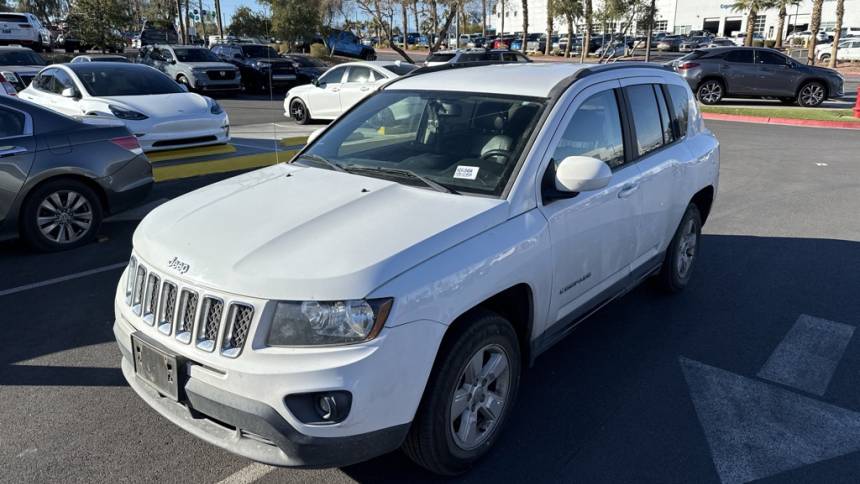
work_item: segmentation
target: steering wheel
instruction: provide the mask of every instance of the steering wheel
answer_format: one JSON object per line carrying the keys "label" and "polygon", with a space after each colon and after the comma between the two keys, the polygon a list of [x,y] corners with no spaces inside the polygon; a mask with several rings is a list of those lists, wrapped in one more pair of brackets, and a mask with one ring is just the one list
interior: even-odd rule
{"label": "steering wheel", "polygon": [[[492,149],[487,151],[481,155],[481,161],[488,161],[490,160],[499,163],[503,163],[508,160],[511,154],[509,150],[496,148],[498,149]],[[501,156],[505,159],[502,161],[498,161]]]}

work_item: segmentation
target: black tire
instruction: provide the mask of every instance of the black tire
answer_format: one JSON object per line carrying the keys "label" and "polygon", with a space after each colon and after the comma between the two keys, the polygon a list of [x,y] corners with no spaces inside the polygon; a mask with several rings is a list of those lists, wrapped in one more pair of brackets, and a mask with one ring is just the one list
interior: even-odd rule
{"label": "black tire", "polygon": [[696,97],[698,101],[704,104],[709,105],[717,104],[721,101],[725,94],[725,89],[724,85],[720,80],[714,79],[707,79],[698,85],[696,92]]}
{"label": "black tire", "polygon": [[[35,249],[48,252],[70,249],[84,245],[92,241],[96,236],[103,217],[103,209],[101,200],[94,190],[81,181],[70,179],[57,179],[45,183],[39,186],[30,193],[24,203],[21,213],[21,232],[24,239]],[[75,193],[84,199],[89,208],[89,225],[83,232],[67,242],[53,240],[44,234],[38,223],[38,217],[44,217],[51,213],[41,206],[53,194],[59,194],[61,201],[68,201],[69,197],[63,198],[64,193]],[[79,217],[86,212],[72,211]],[[58,231],[56,238],[60,238]],[[75,228],[81,228],[77,224]]]}
{"label": "black tire", "polygon": [[[453,333],[447,335],[439,352],[420,405],[403,446],[404,452],[417,464],[435,473],[443,475],[456,475],[465,472],[478,460],[485,455],[498,439],[511,412],[518,392],[521,367],[520,350],[516,334],[509,321],[490,311],[478,311],[452,329]],[[483,356],[489,347],[507,357],[507,374],[495,375],[490,383],[481,383],[480,392],[472,392],[465,410],[474,409],[500,392],[499,383],[504,378],[507,384],[503,405],[495,424],[482,431],[476,423],[481,440],[475,443],[476,447],[465,449],[455,441],[454,422],[459,421],[462,426],[462,418],[451,418],[453,399],[456,391],[466,385],[466,365],[479,353]]]}
{"label": "black tire", "polygon": [[192,87],[190,84],[189,80],[184,75],[180,75],[177,77],[177,81],[180,85],[184,85],[188,90],[190,92],[192,91]]}
{"label": "black tire", "polygon": [[820,62],[825,63],[829,62],[831,56],[832,55],[824,53],[826,54],[822,54],[820,59],[819,60]]}
{"label": "black tire", "polygon": [[802,107],[818,107],[827,97],[825,85],[817,81],[810,81],[802,85],[798,91],[796,99],[798,104]]}
{"label": "black tire", "polygon": [[[681,291],[688,285],[694,269],[700,243],[702,222],[700,213],[697,206],[691,203],[686,210],[667,250],[663,264],[657,280],[661,288],[670,293],[676,293]],[[678,255],[685,251],[689,257],[689,262],[685,264]],[[691,234],[690,229],[691,223],[694,236],[694,244],[690,248],[690,239],[684,237]]]}
{"label": "black tire", "polygon": [[307,125],[311,121],[311,117],[306,105],[301,99],[294,99],[290,104],[290,114],[297,124],[303,125]]}

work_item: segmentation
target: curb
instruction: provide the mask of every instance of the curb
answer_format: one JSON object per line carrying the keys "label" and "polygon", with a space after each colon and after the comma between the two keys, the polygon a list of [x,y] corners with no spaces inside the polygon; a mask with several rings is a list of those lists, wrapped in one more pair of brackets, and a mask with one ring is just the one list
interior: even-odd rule
{"label": "curb", "polygon": [[702,117],[707,120],[711,120],[765,124],[785,125],[794,126],[822,128],[851,129],[856,130],[860,130],[860,122],[815,120],[756,116],[744,115],[738,115],[718,113],[712,113],[702,112]]}

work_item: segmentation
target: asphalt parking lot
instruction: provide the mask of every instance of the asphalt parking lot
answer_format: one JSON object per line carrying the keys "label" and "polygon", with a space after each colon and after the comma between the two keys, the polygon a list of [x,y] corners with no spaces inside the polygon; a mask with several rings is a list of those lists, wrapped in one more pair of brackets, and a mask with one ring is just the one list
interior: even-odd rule
{"label": "asphalt parking lot", "polygon": [[[860,343],[853,333],[860,322],[860,220],[855,215],[860,193],[860,132],[718,122],[707,123],[723,144],[720,193],[707,224],[695,277],[687,292],[669,298],[644,285],[602,310],[542,357],[526,372],[513,420],[495,450],[462,481],[702,482],[857,482],[860,464]],[[140,217],[157,204],[230,175],[216,174],[158,183],[145,206],[105,222],[99,242],[67,253],[35,254],[16,242],[0,244],[0,310],[4,345],[0,365],[0,482],[300,482],[435,481],[398,452],[342,469],[316,470],[274,469],[239,458],[200,441],[157,415],[126,385],[118,366],[120,356],[111,332],[114,288],[131,249],[131,236]],[[282,133],[297,135],[308,131],[278,118],[272,135],[259,111],[254,123],[240,123],[234,142],[265,149],[266,143],[277,143]]]}

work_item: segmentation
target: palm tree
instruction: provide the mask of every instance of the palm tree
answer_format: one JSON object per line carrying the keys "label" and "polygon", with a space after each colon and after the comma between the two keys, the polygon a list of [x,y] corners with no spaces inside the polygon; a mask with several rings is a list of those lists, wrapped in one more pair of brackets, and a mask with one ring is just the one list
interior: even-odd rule
{"label": "palm tree", "polygon": [[821,15],[823,4],[823,0],[813,0],[813,4],[811,20],[809,29],[812,34],[809,40],[807,58],[807,64],[814,65],[815,59],[814,51],[818,32],[820,28]]}
{"label": "palm tree", "polygon": [[744,46],[752,46],[754,29],[758,11],[763,8],[767,7],[766,1],[762,0],[735,0],[731,6],[731,10],[739,12],[748,11],[746,31],[744,42]]}
{"label": "palm tree", "polygon": [[575,20],[582,16],[582,11],[583,7],[580,0],[553,0],[553,11],[560,17],[564,18],[566,22],[568,35],[568,40],[565,49],[564,56],[567,58],[571,57],[571,53],[574,40],[574,26]]}
{"label": "palm tree", "polygon": [[220,0],[214,0],[216,12],[218,32],[221,39],[223,42],[224,36],[223,26],[222,24],[221,9]]}
{"label": "palm tree", "polygon": [[838,47],[842,27],[844,12],[844,0],[837,0],[836,13],[836,20],[835,31],[831,49],[831,55],[829,65],[830,68],[835,68],[837,65],[838,57],[837,59]]}
{"label": "palm tree", "polygon": [[528,0],[522,0],[523,27],[522,40],[522,49],[524,53],[527,47],[528,31],[529,24],[528,19]]}
{"label": "palm tree", "polygon": [[785,19],[786,19],[788,7],[797,4],[800,0],[771,0],[768,6],[772,8],[779,8],[777,26],[776,31],[775,48],[781,48],[784,36]]}
{"label": "palm tree", "polygon": [[550,55],[552,48],[553,21],[554,7],[554,0],[546,0],[547,25],[547,29],[546,34],[547,38],[545,48],[545,55]]}
{"label": "palm tree", "polygon": [[590,42],[590,38],[593,27],[593,15],[592,0],[584,0],[584,15],[586,24],[586,28],[582,38],[581,53],[581,57],[580,61],[584,62],[587,56]]}

